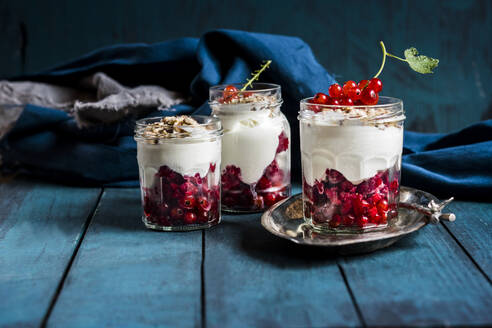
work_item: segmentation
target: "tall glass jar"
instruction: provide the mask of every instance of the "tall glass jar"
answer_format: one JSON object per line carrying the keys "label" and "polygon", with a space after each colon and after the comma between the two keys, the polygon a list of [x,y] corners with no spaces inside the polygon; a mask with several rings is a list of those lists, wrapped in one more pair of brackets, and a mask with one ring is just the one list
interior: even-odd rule
{"label": "tall glass jar", "polygon": [[289,196],[291,192],[290,171],[290,128],[287,120],[280,110],[282,102],[280,86],[275,84],[261,83],[256,83],[245,91],[237,91],[243,86],[238,84],[228,87],[237,90],[233,92],[225,90],[226,85],[220,85],[210,88],[210,94],[209,103],[212,109],[212,116],[221,119],[224,130],[221,169],[222,181],[222,209],[232,212],[255,212],[264,210],[279,201]]}
{"label": "tall glass jar", "polygon": [[401,158],[403,142],[403,122],[405,118],[402,100],[388,97],[380,97],[378,105],[368,106],[350,106],[320,105],[311,103],[309,98],[301,101],[299,114],[301,154],[303,178],[303,200],[305,221],[318,231],[344,232],[357,232],[377,229],[385,227],[390,219],[398,215],[398,210]]}
{"label": "tall glass jar", "polygon": [[204,116],[175,116],[177,117],[151,118],[137,121],[135,131],[135,139],[137,143],[137,157],[139,168],[143,214],[142,219],[147,228],[158,230],[174,231],[191,230],[207,228],[220,222],[220,176],[219,171],[221,159],[221,144],[222,130],[220,121],[215,118]]}

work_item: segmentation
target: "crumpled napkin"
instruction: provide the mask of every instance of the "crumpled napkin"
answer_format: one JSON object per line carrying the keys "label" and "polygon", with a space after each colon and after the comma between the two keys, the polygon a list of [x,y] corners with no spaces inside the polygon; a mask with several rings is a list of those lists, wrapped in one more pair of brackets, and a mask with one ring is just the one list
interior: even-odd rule
{"label": "crumpled napkin", "polygon": [[[20,82],[0,81],[0,104],[19,105],[29,104],[62,110],[74,116],[79,127],[87,127],[94,124],[103,123],[114,123],[131,114],[143,115],[157,108],[162,110],[186,101],[180,94],[155,85],[143,85],[132,88],[126,87],[104,73],[99,72],[82,79],[79,88],[67,87],[40,82],[24,81]],[[22,112],[22,107],[16,106],[8,106],[0,109],[0,137],[5,134],[15,122]]]}

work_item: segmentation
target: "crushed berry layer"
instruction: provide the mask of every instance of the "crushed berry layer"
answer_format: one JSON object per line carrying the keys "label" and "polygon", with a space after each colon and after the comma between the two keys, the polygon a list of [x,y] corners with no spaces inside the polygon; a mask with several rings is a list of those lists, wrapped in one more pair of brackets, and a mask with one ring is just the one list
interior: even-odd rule
{"label": "crushed berry layer", "polygon": [[215,163],[211,163],[209,171],[206,176],[202,177],[197,173],[193,176],[182,175],[174,171],[167,166],[161,166],[159,170],[156,174],[152,188],[143,188],[143,206],[146,223],[163,227],[191,226],[192,225],[209,225],[219,222],[220,214],[220,190],[219,185],[212,185]]}
{"label": "crushed berry layer", "polygon": [[[261,211],[286,198],[290,195],[289,172],[286,172],[279,167],[277,160],[277,155],[276,158],[266,167],[262,176],[256,183],[248,184],[243,182],[241,178],[241,168],[233,165],[229,165],[223,170],[221,178],[222,194],[222,205],[224,209],[234,211]],[[283,130],[279,137],[279,143],[276,151],[276,155],[288,150],[289,144],[289,139]]]}
{"label": "crushed berry layer", "polygon": [[304,216],[316,226],[331,229],[339,229],[358,230],[382,226],[386,225],[391,218],[397,216],[399,193],[399,171],[393,168],[381,172],[357,185],[351,184],[339,171],[331,169],[326,170],[325,178],[321,181],[316,180],[312,187],[303,179]]}

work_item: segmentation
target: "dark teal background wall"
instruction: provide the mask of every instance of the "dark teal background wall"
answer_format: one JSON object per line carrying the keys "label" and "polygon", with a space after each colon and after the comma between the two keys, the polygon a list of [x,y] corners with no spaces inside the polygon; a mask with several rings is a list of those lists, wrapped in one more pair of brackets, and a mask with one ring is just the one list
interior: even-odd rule
{"label": "dark teal background wall", "polygon": [[418,75],[399,62],[390,60],[383,74],[384,94],[403,98],[408,116],[407,128],[422,131],[450,131],[482,119],[492,118],[492,0],[462,1],[308,1],[280,0],[202,1],[194,0],[172,1],[147,0],[89,1],[26,1],[0,1],[0,76],[5,77],[39,70],[105,45],[127,42],[154,42],[186,36],[199,36],[206,31],[215,28],[229,28],[298,36],[310,44],[319,61],[341,81],[349,79],[357,80],[369,77],[377,71],[381,58],[378,41],[383,39],[393,53],[400,54],[409,46],[413,45],[423,53],[442,60],[436,74],[426,76]]}

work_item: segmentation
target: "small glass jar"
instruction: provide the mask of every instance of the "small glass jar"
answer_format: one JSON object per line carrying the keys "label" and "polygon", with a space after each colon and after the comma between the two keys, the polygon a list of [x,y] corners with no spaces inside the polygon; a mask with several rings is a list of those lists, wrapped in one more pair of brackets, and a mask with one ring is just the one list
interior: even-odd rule
{"label": "small glass jar", "polygon": [[[290,127],[286,118],[280,110],[282,103],[280,86],[275,84],[261,83],[255,83],[246,91],[224,92],[226,85],[220,85],[210,88],[210,104],[213,117],[221,119],[224,130],[222,145],[222,161],[221,165],[222,185],[222,209],[231,212],[253,212],[262,211],[279,201],[289,197],[291,192],[290,171]],[[239,91],[243,85],[233,84]]]}
{"label": "small glass jar", "polygon": [[219,223],[221,219],[220,210],[220,175],[218,171],[221,159],[221,147],[222,129],[220,121],[215,118],[204,116],[189,116],[199,124],[192,126],[180,126],[177,133],[160,134],[159,126],[155,127],[164,118],[157,117],[136,121],[135,136],[137,143],[137,157],[139,169],[143,213],[142,220],[147,228],[158,230],[173,231],[193,230],[211,227]]}
{"label": "small glass jar", "polygon": [[342,106],[313,104],[310,97],[301,101],[299,114],[301,154],[303,178],[303,194],[304,220],[316,230],[326,232],[361,232],[385,227],[390,219],[398,215],[401,158],[403,143],[403,123],[405,119],[402,100],[380,96],[378,105],[368,106]]}

